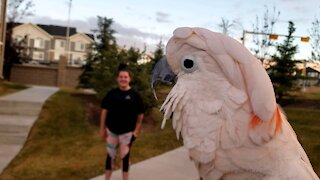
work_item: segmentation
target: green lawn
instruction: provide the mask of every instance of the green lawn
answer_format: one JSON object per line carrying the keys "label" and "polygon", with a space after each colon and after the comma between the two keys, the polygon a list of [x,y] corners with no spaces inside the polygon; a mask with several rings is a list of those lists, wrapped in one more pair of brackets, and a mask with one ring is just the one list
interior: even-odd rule
{"label": "green lawn", "polygon": [[[86,110],[84,106],[87,103],[80,97],[81,93],[71,90],[61,90],[46,102],[39,118],[33,128],[25,146],[17,157],[0,176],[0,179],[30,179],[34,180],[51,179],[87,179],[104,173],[105,151],[105,145],[102,139],[98,135],[98,127],[88,119]],[[154,109],[151,114],[147,117],[141,133],[132,150],[132,164],[168,151],[182,145],[181,141],[177,141],[169,120],[164,130],[159,129],[162,116],[158,109]],[[301,143],[305,149],[310,159],[317,174],[320,175],[320,109],[309,109],[308,107],[298,108],[289,106],[284,108],[287,114],[289,121],[295,130]],[[160,89],[158,96],[161,102],[165,96],[167,90]],[[312,95],[303,94],[311,99],[317,97],[320,92],[315,91]],[[119,167],[119,160],[117,160],[116,167]],[[304,97],[299,96],[301,100]],[[96,121],[99,121],[97,116]]]}
{"label": "green lawn", "polygon": [[290,94],[292,95],[294,99],[299,100],[320,100],[320,87],[307,87],[305,91],[297,91]]}
{"label": "green lawn", "polygon": [[320,87],[307,87],[305,91],[298,91],[291,93],[292,97],[289,101],[290,103],[284,109],[288,117],[288,120],[294,129],[297,135],[299,140],[306,152],[311,162],[316,173],[320,176],[320,119]]}
{"label": "green lawn", "polygon": [[[86,112],[82,100],[71,91],[60,91],[52,97],[46,102],[39,118],[33,128],[25,146],[19,154],[4,172],[0,175],[0,179],[30,179],[34,180],[53,179],[87,179],[104,173],[105,151],[105,143],[98,135],[98,127],[90,124],[86,116]],[[177,141],[174,133],[170,125],[164,130],[159,130],[161,113],[157,110],[150,116],[146,118],[151,122],[146,122],[139,137],[133,147],[132,158],[132,163],[138,162],[181,146],[181,142]],[[119,167],[119,161],[116,166]]]}
{"label": "green lawn", "polygon": [[14,83],[13,83],[6,81],[0,79],[0,96],[1,96],[15,92],[27,88],[26,86]]}
{"label": "green lawn", "polygon": [[304,148],[312,164],[314,169],[318,175],[319,177],[320,175],[320,120],[320,106],[319,109],[298,108],[294,108],[290,107],[291,108],[284,108],[285,111],[287,115],[289,121],[296,133],[300,142]]}

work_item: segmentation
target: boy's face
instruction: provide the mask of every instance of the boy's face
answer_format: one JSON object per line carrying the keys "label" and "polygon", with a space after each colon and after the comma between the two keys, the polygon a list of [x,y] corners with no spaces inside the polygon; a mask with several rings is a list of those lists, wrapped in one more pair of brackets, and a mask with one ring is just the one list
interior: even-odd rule
{"label": "boy's face", "polygon": [[124,88],[128,87],[130,82],[131,82],[131,79],[128,72],[124,71],[120,71],[118,75],[117,80],[119,87]]}

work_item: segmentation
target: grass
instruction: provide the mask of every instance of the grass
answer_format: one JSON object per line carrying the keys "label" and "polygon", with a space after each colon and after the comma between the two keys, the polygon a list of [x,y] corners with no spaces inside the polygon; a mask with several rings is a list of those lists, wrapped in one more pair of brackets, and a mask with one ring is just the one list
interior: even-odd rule
{"label": "grass", "polygon": [[[9,165],[0,176],[0,179],[30,179],[34,180],[41,179],[87,179],[104,173],[105,151],[105,143],[98,135],[98,127],[90,124],[86,116],[86,112],[81,99],[75,96],[77,92],[68,90],[66,91],[60,91],[49,99],[45,104],[39,118],[32,129],[25,146],[15,159]],[[132,150],[132,164],[160,154],[177,147],[181,146],[181,142],[176,140],[175,135],[171,127],[168,126],[165,130],[159,130],[161,114],[155,109],[149,119],[155,119],[151,122],[146,122],[139,137],[135,143]],[[120,167],[118,161],[116,167]]]}
{"label": "grass", "polygon": [[289,103],[284,109],[287,115],[289,121],[296,133],[300,142],[305,150],[312,164],[314,169],[318,176],[320,176],[320,141],[319,137],[320,133],[320,87],[307,87],[305,91],[296,91],[291,94],[291,99],[289,99]]}
{"label": "grass", "polygon": [[[34,180],[41,179],[88,179],[104,173],[105,149],[105,143],[98,135],[98,127],[91,124],[86,115],[85,102],[78,96],[79,92],[68,89],[64,89],[53,96],[46,102],[39,118],[35,124],[30,134],[27,142],[25,146],[19,154],[4,172],[0,175],[0,179],[30,179]],[[155,156],[173,149],[182,145],[181,141],[177,141],[174,133],[169,122],[164,130],[160,130],[160,125],[162,116],[158,109],[154,109],[151,114],[147,117],[140,134],[132,149],[131,163],[135,163]],[[310,109],[307,107],[300,108],[289,106],[284,108],[287,114],[289,121],[297,134],[300,141],[306,151],[317,174],[320,175],[320,141],[319,137],[320,131],[320,109]],[[316,99],[320,93],[320,89],[296,95],[296,98],[305,99]],[[163,86],[157,94],[161,103],[169,89]],[[116,163],[116,167],[119,168],[119,158]]]}
{"label": "grass", "polygon": [[308,87],[307,86],[306,91],[302,92],[304,91],[297,91],[290,94],[292,95],[294,99],[299,100],[320,100],[320,87]]}
{"label": "grass", "polygon": [[6,81],[0,79],[0,96],[6,95],[12,93],[13,93],[17,91],[22,90],[27,88],[26,86],[14,83],[13,83]]}
{"label": "grass", "polygon": [[320,106],[319,109],[297,108],[293,108],[289,107],[291,108],[284,108],[285,111],[288,117],[289,121],[296,133],[300,142],[305,150],[312,164],[314,169],[318,176],[320,176],[320,137],[319,139],[320,131]]}

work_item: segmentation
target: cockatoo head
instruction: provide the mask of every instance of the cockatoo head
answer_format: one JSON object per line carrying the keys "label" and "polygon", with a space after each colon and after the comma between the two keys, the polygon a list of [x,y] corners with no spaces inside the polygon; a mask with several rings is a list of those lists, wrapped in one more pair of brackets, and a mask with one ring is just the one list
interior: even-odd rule
{"label": "cockatoo head", "polygon": [[[277,106],[271,80],[259,60],[254,57],[243,45],[230,37],[201,28],[182,27],[175,30],[166,47],[166,57],[159,61],[153,70],[152,84],[159,80],[174,84],[161,108],[164,113],[163,127],[166,119],[171,119],[178,138],[182,134],[184,145],[189,151],[189,156],[195,161],[200,175],[206,179],[234,178],[238,174],[249,174],[240,177],[249,176],[245,179],[256,178],[252,174],[258,175],[261,180],[264,170],[266,177],[279,178],[288,176],[272,176],[270,167],[275,166],[275,174],[289,172],[289,177],[293,177],[292,172],[303,168],[299,167],[293,168],[287,164],[299,164],[292,161],[294,155],[299,162],[307,163],[309,158],[301,156],[301,148],[297,147],[297,139]],[[312,179],[305,176],[299,179]],[[255,163],[258,158],[261,162]],[[233,176],[223,176],[229,174]],[[292,141],[290,146],[290,138]]]}
{"label": "cockatoo head", "polygon": [[[231,85],[238,89],[243,91],[247,94],[253,113],[261,119],[265,121],[270,120],[273,114],[276,104],[273,87],[269,77],[259,60],[254,57],[242,44],[230,37],[220,33],[213,32],[203,28],[180,27],[175,30],[166,47],[166,56],[154,68],[152,80],[152,88],[158,80],[165,82],[177,82],[189,83],[191,89],[198,86],[206,86],[204,88],[217,96],[222,96],[226,93],[222,87]],[[202,93],[204,92],[196,91],[193,93]]]}
{"label": "cockatoo head", "polygon": [[[158,80],[163,81],[170,81],[175,83],[162,106],[164,114],[163,128],[166,120],[172,117],[173,126],[176,130],[178,138],[181,131],[184,140],[184,144],[190,149],[191,156],[201,162],[207,162],[213,159],[213,151],[218,147],[219,129],[225,124],[228,129],[230,137],[236,142],[237,137],[235,121],[249,121],[251,115],[256,115],[260,120],[267,121],[271,119],[276,108],[275,98],[271,82],[265,70],[257,59],[241,44],[235,40],[220,33],[216,33],[202,28],[196,28],[182,27],[176,29],[173,33],[173,37],[169,40],[166,49],[166,58],[163,58],[155,67],[153,72],[152,85]],[[243,108],[247,113],[243,119],[233,117],[237,110]]]}

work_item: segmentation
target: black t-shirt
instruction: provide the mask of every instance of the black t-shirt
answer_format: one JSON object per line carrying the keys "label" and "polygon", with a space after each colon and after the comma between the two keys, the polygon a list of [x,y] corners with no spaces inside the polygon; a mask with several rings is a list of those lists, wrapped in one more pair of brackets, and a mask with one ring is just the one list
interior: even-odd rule
{"label": "black t-shirt", "polygon": [[123,91],[118,88],[112,90],[106,95],[101,104],[101,108],[108,110],[106,121],[106,127],[112,132],[117,134],[121,134],[133,131],[135,128],[137,120],[137,115],[143,113],[144,113],[144,108],[142,100],[139,94],[135,90],[131,89],[127,91]]}

